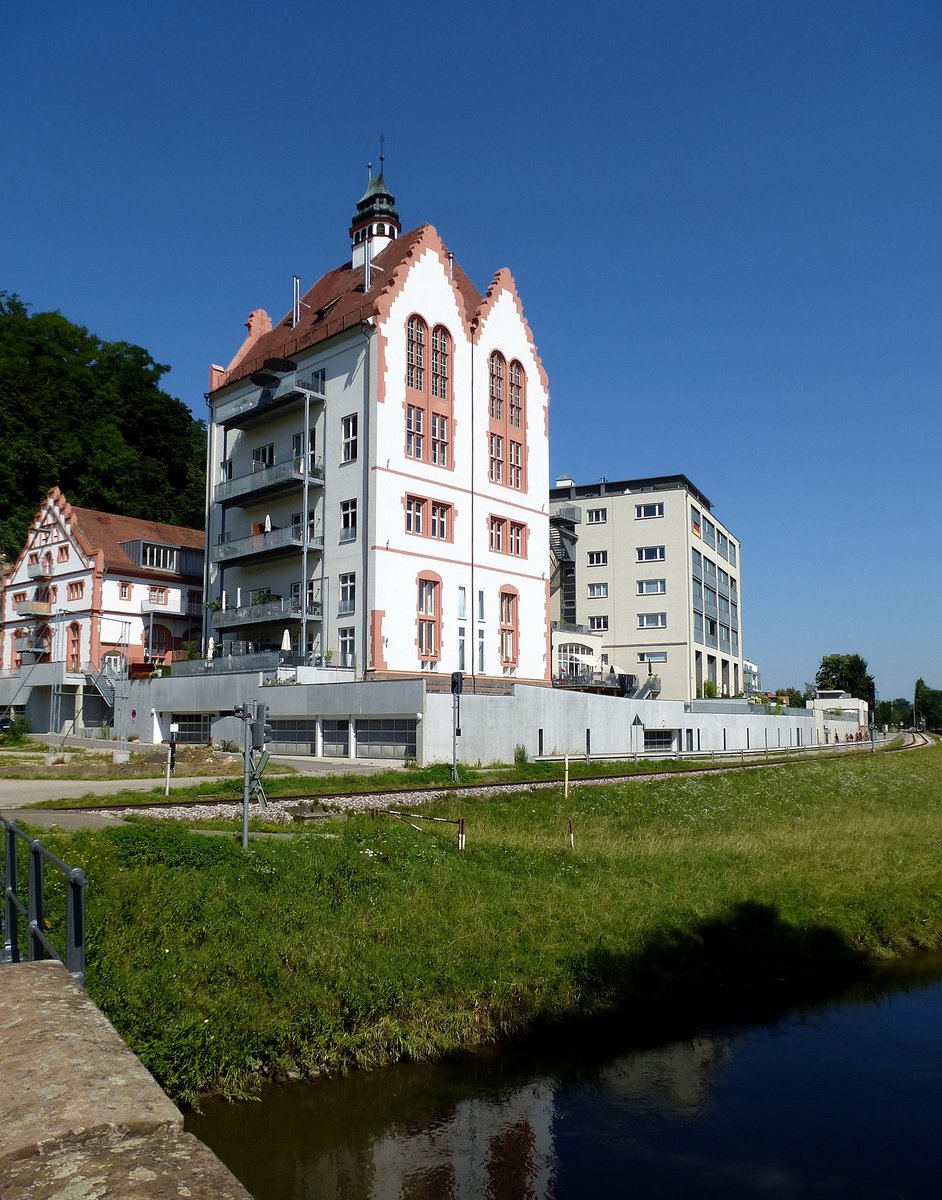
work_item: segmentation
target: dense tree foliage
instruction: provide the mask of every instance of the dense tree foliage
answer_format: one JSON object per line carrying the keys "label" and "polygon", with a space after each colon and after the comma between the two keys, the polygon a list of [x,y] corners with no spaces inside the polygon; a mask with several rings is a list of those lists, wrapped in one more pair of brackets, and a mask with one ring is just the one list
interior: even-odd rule
{"label": "dense tree foliage", "polygon": [[876,705],[875,718],[877,725],[893,725],[910,726],[912,722],[912,702],[904,698],[896,698],[898,699],[881,701]]}
{"label": "dense tree foliage", "polygon": [[916,681],[914,698],[915,702],[916,715],[920,725],[928,729],[938,730],[942,729],[942,690],[933,689],[928,687],[921,678]]}
{"label": "dense tree foliage", "polygon": [[840,689],[848,692],[854,697],[861,699],[868,699],[868,687],[872,678],[868,672],[867,662],[858,654],[830,654],[823,657],[816,676],[816,684],[819,689]]}
{"label": "dense tree foliage", "polygon": [[58,484],[72,504],[202,529],[204,518],[205,429],[182,402],[160,389],[160,379],[170,368],[156,363],[143,348],[122,342],[106,343],[56,312],[31,314],[18,296],[0,292],[0,551],[13,557],[23,545],[26,530],[48,490]]}

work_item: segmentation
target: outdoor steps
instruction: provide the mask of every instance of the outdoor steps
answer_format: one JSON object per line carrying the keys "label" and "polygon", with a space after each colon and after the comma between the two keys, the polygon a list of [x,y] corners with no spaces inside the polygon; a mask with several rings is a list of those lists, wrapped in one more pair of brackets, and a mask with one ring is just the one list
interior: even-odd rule
{"label": "outdoor steps", "polygon": [[184,1129],[180,1112],[61,963],[45,961],[0,965],[0,1168],[0,1197],[21,1200],[50,1200],[54,1197],[117,1197],[145,1200],[180,1200],[252,1200],[249,1194],[207,1147]]}

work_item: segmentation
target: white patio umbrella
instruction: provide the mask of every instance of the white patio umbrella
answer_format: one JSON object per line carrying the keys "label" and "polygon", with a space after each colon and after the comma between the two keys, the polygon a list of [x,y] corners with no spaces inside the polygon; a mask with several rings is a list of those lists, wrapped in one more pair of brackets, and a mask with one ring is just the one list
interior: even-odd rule
{"label": "white patio umbrella", "polygon": [[215,644],[215,640],[213,636],[210,636],[207,643],[207,652],[206,654],[207,660],[211,660],[214,656]]}
{"label": "white patio umbrella", "polygon": [[264,522],[264,532],[269,534],[272,530],[272,523],[270,514],[266,514]]}
{"label": "white patio umbrella", "polygon": [[281,648],[282,652],[288,653],[292,650],[290,631],[286,628],[284,631],[281,643]]}

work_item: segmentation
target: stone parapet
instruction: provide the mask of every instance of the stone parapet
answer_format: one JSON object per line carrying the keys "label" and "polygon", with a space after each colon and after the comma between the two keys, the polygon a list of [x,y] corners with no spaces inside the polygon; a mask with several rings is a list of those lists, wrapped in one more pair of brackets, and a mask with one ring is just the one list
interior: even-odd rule
{"label": "stone parapet", "polygon": [[55,1200],[60,1197],[137,1197],[147,1200],[186,1196],[196,1200],[251,1200],[248,1192],[204,1145],[183,1130],[182,1115],[61,963],[51,961],[0,966],[0,1197],[21,1200]]}

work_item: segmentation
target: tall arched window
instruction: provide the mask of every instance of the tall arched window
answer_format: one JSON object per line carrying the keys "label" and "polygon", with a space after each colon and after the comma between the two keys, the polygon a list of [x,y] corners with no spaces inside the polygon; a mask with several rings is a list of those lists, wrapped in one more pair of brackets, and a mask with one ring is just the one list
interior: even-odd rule
{"label": "tall arched window", "polygon": [[428,327],[420,316],[413,314],[407,322],[407,391],[405,407],[405,452],[407,457],[445,467],[452,467],[452,433],[453,411],[452,370],[452,340],[447,330],[441,325],[434,326],[429,339]]}
{"label": "tall arched window", "polygon": [[526,490],[526,376],[520,361],[513,360],[508,367],[502,354],[495,350],[489,356],[489,480],[521,491]]}
{"label": "tall arched window", "polygon": [[501,590],[499,596],[499,623],[500,655],[502,666],[506,669],[517,665],[519,654],[519,594],[515,588],[505,585]]}

